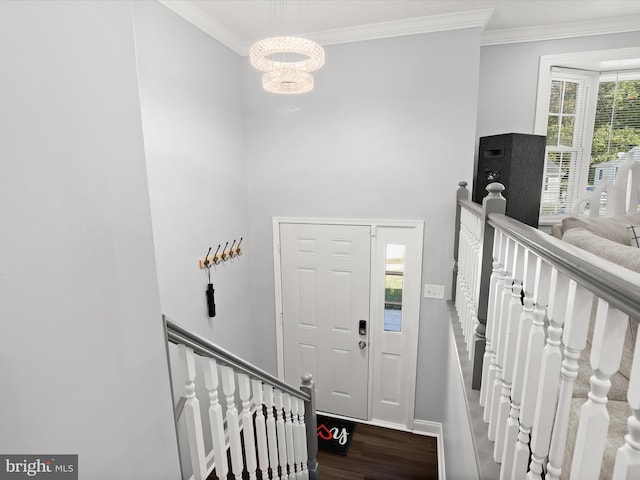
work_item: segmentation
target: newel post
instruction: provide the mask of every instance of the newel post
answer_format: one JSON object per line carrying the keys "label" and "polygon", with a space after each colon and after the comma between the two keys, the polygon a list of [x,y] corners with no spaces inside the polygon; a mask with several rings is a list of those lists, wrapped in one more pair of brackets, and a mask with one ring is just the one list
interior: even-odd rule
{"label": "newel post", "polygon": [[451,300],[455,302],[456,296],[456,289],[458,270],[458,260],[459,238],[460,227],[461,207],[459,201],[462,200],[469,200],[469,192],[466,188],[468,182],[462,181],[458,183],[459,187],[456,193],[456,210],[454,232],[454,243],[453,254],[454,260],[452,284],[452,296]]}
{"label": "newel post", "polygon": [[490,277],[492,272],[494,235],[494,229],[488,222],[489,214],[496,213],[504,214],[506,209],[506,200],[501,193],[506,189],[501,183],[491,183],[486,188],[489,193],[483,200],[483,212],[482,255],[481,260],[477,315],[478,323],[475,335],[475,353],[473,361],[472,389],[479,390],[481,386],[484,352],[485,354],[487,316],[490,285]]}
{"label": "newel post", "polygon": [[316,459],[318,450],[317,431],[316,405],[315,394],[315,384],[310,373],[305,373],[302,377],[302,383],[300,390],[307,393],[310,397],[310,401],[305,403],[305,410],[304,414],[305,418],[306,436],[307,447],[309,480],[319,480],[319,467]]}

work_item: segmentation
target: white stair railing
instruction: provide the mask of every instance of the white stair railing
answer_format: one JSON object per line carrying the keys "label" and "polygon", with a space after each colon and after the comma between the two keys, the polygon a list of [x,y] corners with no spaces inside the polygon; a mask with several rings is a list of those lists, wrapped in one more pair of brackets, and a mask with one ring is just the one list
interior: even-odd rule
{"label": "white stair railing", "polygon": [[[316,480],[320,477],[316,459],[317,447],[315,408],[315,387],[309,374],[303,377],[300,389],[293,387],[210,342],[163,317],[165,327],[169,365],[173,377],[179,373],[183,391],[178,394],[187,400],[180,402],[176,418],[177,432],[179,421],[186,425],[186,441],[180,444],[180,450],[189,460],[189,465],[183,465],[183,479],[204,480],[214,473],[220,479],[227,479],[229,474],[239,480],[245,475],[250,479]],[[199,371],[203,372],[201,385],[207,393],[208,415],[201,414],[201,403],[197,396]],[[177,344],[177,356],[180,368],[171,368],[169,344]],[[210,434],[211,449],[206,450],[205,428]]]}
{"label": "white stair railing", "polygon": [[[492,184],[481,208],[469,201],[469,193],[462,181],[457,194],[457,219],[455,267],[455,304],[473,365],[473,388],[480,389],[479,401],[484,410],[483,420],[488,423],[486,440],[493,443],[493,458],[501,466],[500,479],[591,479],[604,478],[629,479],[640,478],[640,352],[633,337],[640,313],[640,275],[549,236],[504,215],[505,201],[499,193],[504,189],[500,184]],[[621,358],[626,358],[626,369],[631,363],[627,389],[628,433],[610,437],[609,396],[614,375],[620,383]],[[590,366],[588,382],[577,383],[579,370]],[[614,445],[622,445],[614,456],[609,453]],[[615,398],[616,405],[624,402]]]}

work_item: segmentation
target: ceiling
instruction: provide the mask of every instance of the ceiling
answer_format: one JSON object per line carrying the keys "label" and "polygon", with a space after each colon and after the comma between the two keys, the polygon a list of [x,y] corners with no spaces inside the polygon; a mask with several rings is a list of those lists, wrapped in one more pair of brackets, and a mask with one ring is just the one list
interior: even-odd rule
{"label": "ceiling", "polygon": [[164,4],[220,41],[240,54],[246,54],[250,45],[257,40],[276,35],[303,35],[325,45],[353,41],[458,28],[483,27],[482,44],[486,45],[640,30],[640,0],[159,0]]}

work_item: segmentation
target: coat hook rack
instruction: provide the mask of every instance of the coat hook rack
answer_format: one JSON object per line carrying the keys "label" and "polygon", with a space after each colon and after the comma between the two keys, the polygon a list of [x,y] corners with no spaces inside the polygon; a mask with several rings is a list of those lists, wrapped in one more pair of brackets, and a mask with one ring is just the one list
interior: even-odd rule
{"label": "coat hook rack", "polygon": [[221,252],[221,244],[219,244],[214,254],[210,256],[211,247],[206,257],[199,260],[199,264],[200,268],[210,268],[211,265],[217,265],[230,259],[242,255],[243,251],[241,245],[244,237],[241,237],[236,246],[236,239],[234,239],[230,248],[226,248],[229,246],[228,240]]}

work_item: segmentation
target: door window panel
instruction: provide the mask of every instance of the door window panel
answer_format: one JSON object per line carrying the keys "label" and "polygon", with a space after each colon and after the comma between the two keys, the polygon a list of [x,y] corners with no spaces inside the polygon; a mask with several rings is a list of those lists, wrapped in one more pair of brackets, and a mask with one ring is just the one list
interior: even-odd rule
{"label": "door window panel", "polygon": [[402,310],[403,288],[403,279],[405,260],[405,245],[395,244],[387,244],[386,248],[385,263],[385,293],[384,316],[384,331],[391,332],[398,332],[402,331]]}

